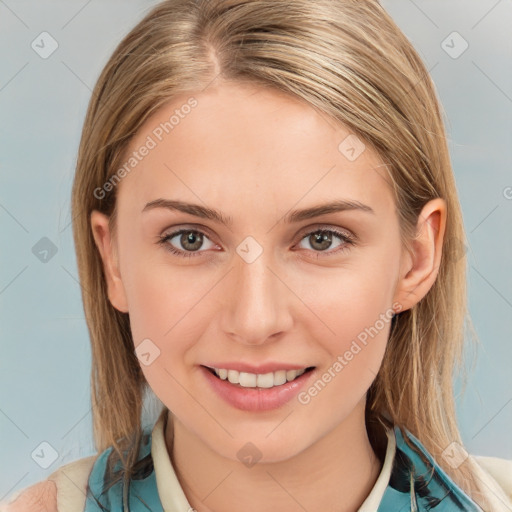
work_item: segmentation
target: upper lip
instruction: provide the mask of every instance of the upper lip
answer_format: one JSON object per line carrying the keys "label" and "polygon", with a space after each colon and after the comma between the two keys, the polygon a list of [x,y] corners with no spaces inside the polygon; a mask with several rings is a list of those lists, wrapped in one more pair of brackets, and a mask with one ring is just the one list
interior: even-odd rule
{"label": "upper lip", "polygon": [[214,368],[231,370],[235,370],[239,372],[243,372],[257,374],[264,374],[281,370],[296,370],[305,369],[310,367],[313,365],[300,365],[289,363],[284,363],[270,362],[255,366],[255,365],[242,362],[221,362],[204,365],[210,368]]}

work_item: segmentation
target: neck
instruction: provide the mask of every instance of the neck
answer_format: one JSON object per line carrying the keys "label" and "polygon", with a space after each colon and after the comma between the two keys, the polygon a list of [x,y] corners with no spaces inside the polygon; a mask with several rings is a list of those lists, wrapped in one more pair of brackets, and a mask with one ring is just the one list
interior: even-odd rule
{"label": "neck", "polygon": [[165,436],[167,447],[179,481],[190,504],[198,512],[220,511],[225,512],[259,512],[263,510],[278,510],[282,512],[333,510],[340,512],[355,512],[365,500],[376,482],[382,466],[369,441],[364,419],[365,400],[362,400],[348,418],[322,438],[298,454],[286,460],[272,463],[258,463],[249,468],[237,461],[226,458],[211,449],[174,417],[172,425],[168,420]]}

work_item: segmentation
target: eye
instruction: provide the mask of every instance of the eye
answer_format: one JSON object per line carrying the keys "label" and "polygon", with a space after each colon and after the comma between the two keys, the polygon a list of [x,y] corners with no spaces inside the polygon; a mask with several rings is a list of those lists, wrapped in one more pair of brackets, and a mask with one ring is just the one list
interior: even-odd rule
{"label": "eye", "polygon": [[[190,229],[181,229],[161,236],[158,243],[163,245],[168,250],[172,253],[184,257],[191,257],[195,256],[204,251],[197,251],[202,246],[205,239],[208,240],[206,234],[201,231]],[[180,244],[183,249],[177,248],[170,243],[175,238],[177,238],[176,244]],[[210,241],[212,245],[210,248],[215,247],[215,245]]]}
{"label": "eye", "polygon": [[[210,249],[217,246],[211,242],[205,233],[199,230],[187,228],[183,228],[159,237],[158,243],[164,246],[166,250],[180,257],[192,257],[200,255],[203,251],[198,250],[202,247],[205,240],[209,241],[211,245],[204,249]],[[333,229],[324,229],[322,228],[306,233],[301,240],[306,240],[310,246],[309,249],[317,253],[319,257],[323,257],[325,252],[326,256],[340,253],[347,250],[355,244],[355,236]],[[341,240],[335,250],[327,251],[332,245],[335,238]],[[182,248],[177,248],[174,244],[178,244]],[[175,238],[177,240],[172,242]]]}
{"label": "eye", "polygon": [[341,240],[342,243],[338,244],[336,249],[326,253],[329,255],[337,254],[349,249],[351,246],[355,245],[355,237],[351,236],[347,233],[344,233],[335,229],[319,229],[317,230],[308,232],[301,240],[306,240],[313,251],[319,253],[325,252],[333,245],[333,238],[337,238]]}

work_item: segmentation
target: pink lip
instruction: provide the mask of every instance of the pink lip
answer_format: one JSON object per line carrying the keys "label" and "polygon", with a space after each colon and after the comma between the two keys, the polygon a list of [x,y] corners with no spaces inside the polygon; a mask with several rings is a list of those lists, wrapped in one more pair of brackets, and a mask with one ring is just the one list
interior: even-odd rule
{"label": "pink lip", "polygon": [[238,409],[252,412],[272,410],[281,407],[299,393],[299,392],[312,377],[316,373],[314,369],[304,373],[292,381],[272,388],[247,388],[232,384],[228,380],[223,380],[216,376],[204,366],[199,366],[200,370],[216,394],[229,404]]}
{"label": "pink lip", "polygon": [[212,368],[217,368],[230,370],[236,370],[240,372],[244,372],[256,374],[262,374],[279,371],[280,370],[296,370],[305,369],[314,365],[299,365],[288,363],[278,363],[270,362],[256,366],[241,362],[220,362],[218,363],[207,364],[203,365]]}

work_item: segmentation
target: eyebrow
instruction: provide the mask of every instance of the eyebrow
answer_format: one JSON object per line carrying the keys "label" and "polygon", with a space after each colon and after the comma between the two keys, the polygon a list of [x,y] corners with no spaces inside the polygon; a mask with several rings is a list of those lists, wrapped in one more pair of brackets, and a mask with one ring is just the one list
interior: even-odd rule
{"label": "eyebrow", "polygon": [[[344,211],[360,211],[374,215],[375,211],[369,206],[358,201],[348,200],[337,200],[313,206],[305,209],[293,210],[284,216],[283,221],[288,224],[295,223],[327,214]],[[226,216],[218,210],[195,204],[174,200],[160,198],[149,202],[143,208],[142,213],[155,209],[160,208],[183,212],[198,217],[214,221],[229,227],[233,225],[233,220],[231,216]]]}

